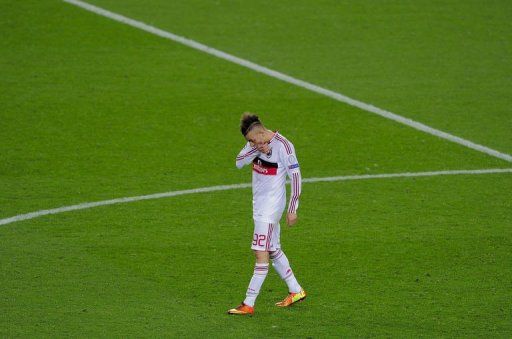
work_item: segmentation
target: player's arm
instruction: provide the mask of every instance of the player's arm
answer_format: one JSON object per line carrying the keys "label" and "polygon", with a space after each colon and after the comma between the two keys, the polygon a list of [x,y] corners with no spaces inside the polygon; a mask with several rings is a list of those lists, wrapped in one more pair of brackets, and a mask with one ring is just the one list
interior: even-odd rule
{"label": "player's arm", "polygon": [[286,167],[287,174],[290,179],[291,183],[291,192],[289,204],[287,212],[287,221],[288,225],[293,226],[297,221],[297,211],[299,204],[299,199],[301,194],[302,182],[300,168],[293,145],[290,144],[291,148],[291,154],[286,153],[288,152],[283,151],[282,160]]}
{"label": "player's arm", "polygon": [[241,168],[246,165],[252,163],[253,159],[259,154],[259,152],[256,147],[252,147],[249,142],[245,145],[245,146],[236,157],[236,167],[240,169]]}

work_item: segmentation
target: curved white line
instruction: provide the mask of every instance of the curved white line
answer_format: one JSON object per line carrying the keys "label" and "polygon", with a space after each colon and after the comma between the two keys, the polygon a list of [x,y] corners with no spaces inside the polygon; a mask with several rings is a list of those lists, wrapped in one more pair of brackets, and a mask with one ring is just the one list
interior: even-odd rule
{"label": "curved white line", "polygon": [[[17,215],[9,218],[0,219],[0,225],[4,225],[20,221],[27,220],[47,215],[102,206],[146,200],[157,199],[182,195],[220,191],[249,188],[253,185],[245,182],[244,184],[240,184],[213,186],[186,190],[174,191],[138,196],[120,198],[94,202],[90,202],[50,209],[37,211],[29,213]],[[503,169],[462,170],[422,172],[410,173],[409,172],[403,173],[378,174],[372,175],[359,175],[341,176],[317,178],[306,178],[301,181],[307,183],[357,180],[408,177],[426,177],[446,175],[471,175],[501,173],[512,173],[512,168],[507,168]]]}

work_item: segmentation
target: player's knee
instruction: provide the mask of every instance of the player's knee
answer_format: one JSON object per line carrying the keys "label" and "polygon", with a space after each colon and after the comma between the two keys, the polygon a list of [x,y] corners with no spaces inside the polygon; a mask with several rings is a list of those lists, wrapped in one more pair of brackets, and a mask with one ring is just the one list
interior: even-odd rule
{"label": "player's knee", "polygon": [[254,253],[256,258],[256,262],[259,263],[268,263],[269,261],[269,252],[265,251],[254,250]]}
{"label": "player's knee", "polygon": [[269,258],[272,260],[277,259],[281,254],[282,253],[280,249],[277,250],[269,252]]}

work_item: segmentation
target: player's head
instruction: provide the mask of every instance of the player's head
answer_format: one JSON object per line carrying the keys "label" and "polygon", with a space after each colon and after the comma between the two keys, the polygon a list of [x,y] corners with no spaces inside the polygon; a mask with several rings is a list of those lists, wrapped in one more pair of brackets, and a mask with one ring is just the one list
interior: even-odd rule
{"label": "player's head", "polygon": [[241,132],[245,138],[247,140],[254,146],[262,144],[266,142],[265,137],[265,132],[266,130],[257,115],[245,111],[241,118],[241,125],[240,123]]}

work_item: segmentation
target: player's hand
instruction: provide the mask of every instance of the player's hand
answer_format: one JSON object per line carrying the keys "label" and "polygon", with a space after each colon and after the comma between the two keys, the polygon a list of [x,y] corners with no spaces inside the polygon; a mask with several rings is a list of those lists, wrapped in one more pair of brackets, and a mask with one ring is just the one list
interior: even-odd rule
{"label": "player's hand", "polygon": [[268,143],[263,143],[265,144],[258,145],[256,146],[259,152],[260,151],[262,153],[266,154],[270,153],[270,147]]}
{"label": "player's hand", "polygon": [[298,217],[296,213],[287,213],[286,217],[286,221],[288,225],[288,226],[292,226],[296,224],[298,220]]}

